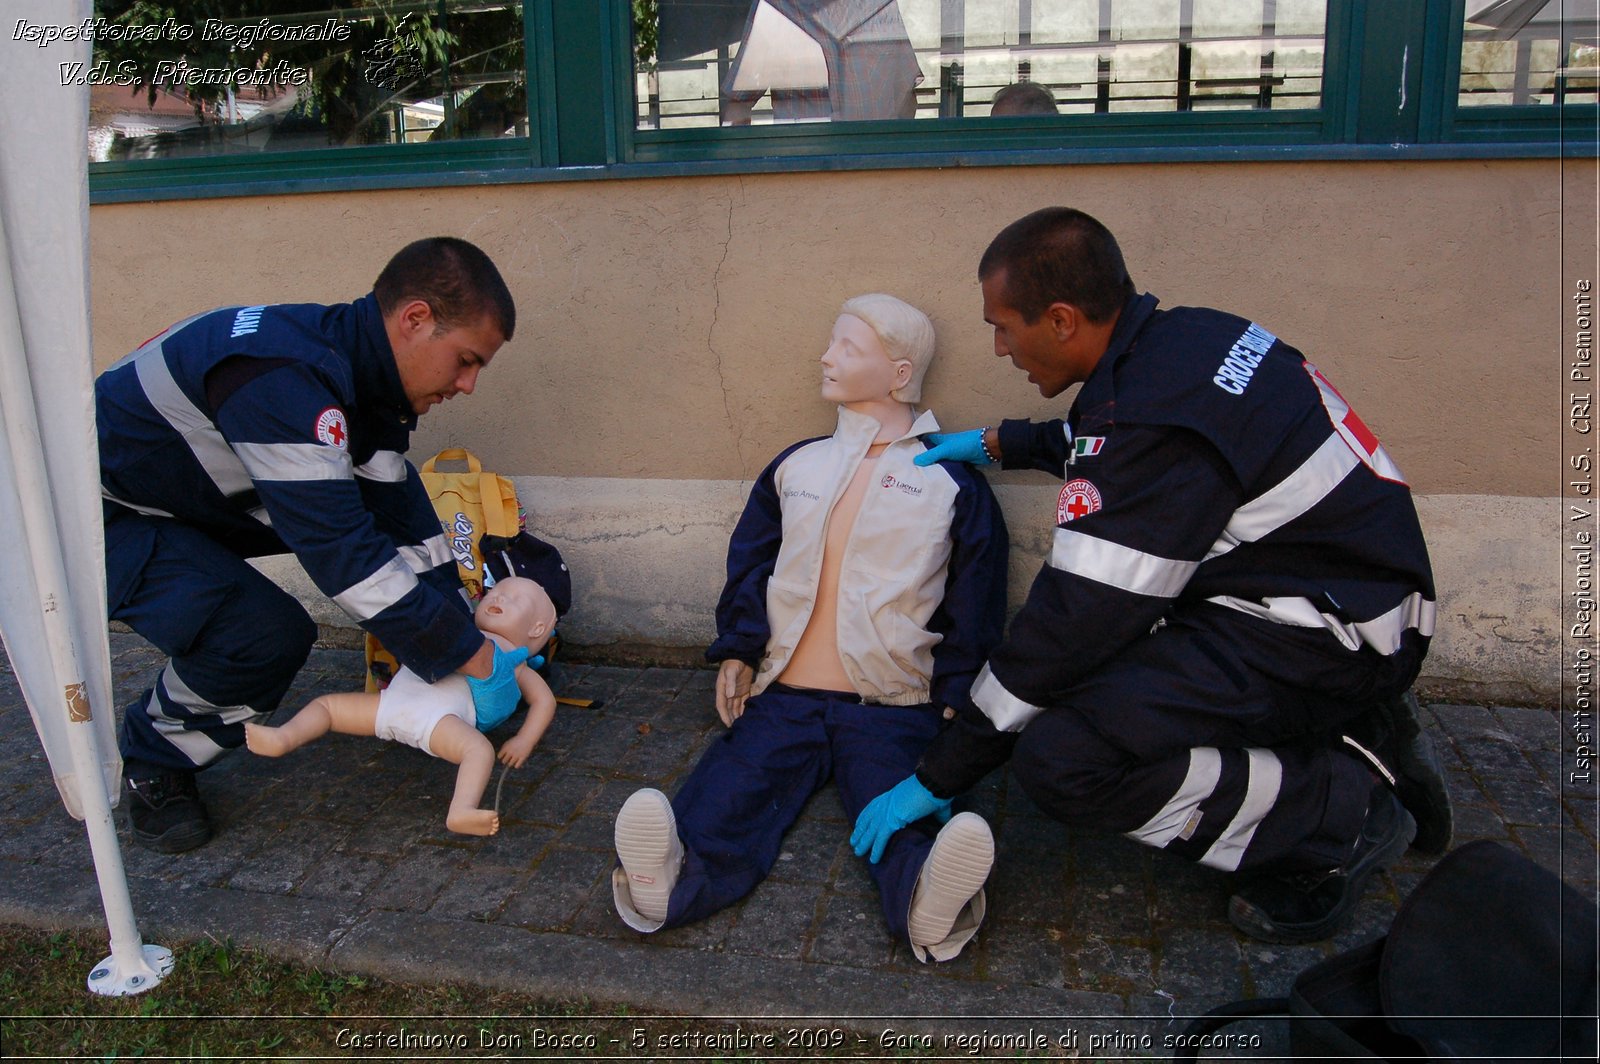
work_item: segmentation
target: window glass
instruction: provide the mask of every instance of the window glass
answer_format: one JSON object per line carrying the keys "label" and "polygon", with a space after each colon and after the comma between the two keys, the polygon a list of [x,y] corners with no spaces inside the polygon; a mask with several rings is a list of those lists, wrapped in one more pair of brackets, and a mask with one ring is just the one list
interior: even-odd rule
{"label": "window glass", "polygon": [[1594,4],[1561,0],[1467,0],[1458,102],[1461,106],[1544,105],[1561,102],[1594,104],[1596,100],[1597,30]]}
{"label": "window glass", "polygon": [[1305,109],[1320,107],[1327,0],[634,0],[637,127],[651,129],[870,119],[976,117],[1007,115]]}
{"label": "window glass", "polygon": [[527,100],[521,3],[466,0],[347,0],[337,7],[301,0],[183,0],[161,4],[138,0],[95,0],[95,18],[83,28],[93,39],[93,56],[87,70],[62,72],[91,86],[90,153],[94,161],[231,154],[527,135]]}

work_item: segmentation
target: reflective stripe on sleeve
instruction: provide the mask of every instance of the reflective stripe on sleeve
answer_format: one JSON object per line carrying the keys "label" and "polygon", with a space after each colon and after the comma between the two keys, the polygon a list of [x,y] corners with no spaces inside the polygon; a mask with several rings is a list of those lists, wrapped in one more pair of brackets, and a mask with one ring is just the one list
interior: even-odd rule
{"label": "reflective stripe on sleeve", "polygon": [[354,475],[364,479],[388,483],[400,483],[406,481],[408,465],[403,455],[398,452],[381,450],[375,452],[369,460],[354,469]]}
{"label": "reflective stripe on sleeve", "polygon": [[291,482],[349,480],[353,477],[349,454],[338,448],[321,444],[299,443],[237,443],[232,448],[254,481]]}
{"label": "reflective stripe on sleeve", "polygon": [[1236,871],[1258,827],[1272,809],[1281,790],[1283,769],[1280,759],[1268,749],[1248,748],[1244,751],[1248,760],[1248,781],[1244,798],[1232,821],[1199,861],[1203,864],[1223,871]]}
{"label": "reflective stripe on sleeve", "polygon": [[1329,494],[1361,463],[1337,433],[1331,433],[1326,441],[1293,472],[1271,488],[1236,510],[1216,542],[1205,556],[1207,560],[1227,552],[1242,543],[1258,540],[1305,513]]}
{"label": "reflective stripe on sleeve", "polygon": [[369,620],[402,598],[418,585],[417,577],[405,560],[395,557],[363,580],[332,597],[334,603],[358,622]]}
{"label": "reflective stripe on sleeve", "polygon": [[454,559],[444,535],[440,533],[419,545],[408,545],[397,548],[399,554],[414,573],[426,572]]}
{"label": "reflective stripe on sleeve", "polygon": [[971,690],[972,701],[985,715],[998,730],[1008,732],[1020,732],[1030,720],[1042,712],[1043,708],[1023,701],[1010,693],[993,675],[986,664],[981,671]]}
{"label": "reflective stripe on sleeve", "polygon": [[1064,528],[1055,531],[1049,563],[1052,568],[1137,594],[1163,598],[1175,598],[1188,583],[1199,563],[1165,558]]}

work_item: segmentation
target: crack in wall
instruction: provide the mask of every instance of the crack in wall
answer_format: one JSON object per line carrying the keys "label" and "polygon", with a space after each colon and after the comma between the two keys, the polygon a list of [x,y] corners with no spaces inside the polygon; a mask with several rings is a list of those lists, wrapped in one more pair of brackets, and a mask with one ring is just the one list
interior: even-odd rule
{"label": "crack in wall", "polygon": [[[721,292],[720,287],[722,271],[728,259],[731,245],[735,198],[730,195],[727,205],[727,235],[722,245],[722,253],[712,277],[713,299],[713,312],[707,336],[707,346],[714,358],[716,373],[728,426],[733,431],[735,447],[741,471],[744,466],[744,435],[742,426],[734,414],[722,355],[713,339],[720,319]],[[744,184],[742,176],[739,180],[739,197],[742,201]]]}

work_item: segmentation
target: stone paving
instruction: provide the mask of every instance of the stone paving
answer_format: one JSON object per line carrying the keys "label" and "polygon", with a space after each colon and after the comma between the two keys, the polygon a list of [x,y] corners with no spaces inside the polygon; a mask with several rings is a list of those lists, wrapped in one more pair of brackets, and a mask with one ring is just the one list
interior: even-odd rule
{"label": "stone paving", "polygon": [[[612,818],[629,792],[648,784],[671,792],[719,725],[712,707],[712,671],[561,664],[556,692],[597,701],[592,709],[564,706],[530,762],[503,779],[501,834],[481,841],[448,834],[443,823],[454,767],[397,744],[333,735],[278,761],[236,752],[200,779],[219,834],[208,846],[181,856],[159,856],[131,845],[119,810],[127,875],[144,939],[169,945],[213,935],[310,963],[414,981],[457,980],[682,1017],[797,1018],[840,1025],[874,1045],[883,1030],[1006,1033],[1041,1056],[1166,1056],[1161,1039],[1182,1029],[1181,1019],[1237,997],[1283,994],[1294,974],[1316,960],[1384,933],[1400,901],[1431,866],[1415,854],[1373,882],[1352,926],[1329,943],[1285,948],[1244,939],[1225,920],[1228,879],[1105,834],[1073,831],[1041,815],[1004,773],[994,773],[967,803],[993,824],[999,843],[986,926],[957,961],[925,967],[884,930],[870,876],[848,848],[849,827],[832,786],[817,794],[790,835],[771,878],[743,903],[695,926],[644,937],[616,918],[610,896]],[[1428,704],[1434,735],[1448,767],[1458,815],[1457,842],[1495,838],[1556,871],[1588,897],[1596,896],[1596,823],[1593,792],[1560,794],[1566,733],[1554,709]],[[12,676],[0,671],[0,921],[38,927],[105,926],[85,832],[64,812]],[[316,649],[278,717],[319,693],[358,688],[362,662],[354,650]],[[135,635],[112,633],[112,657],[119,704],[150,683],[162,660]],[[1260,1031],[1262,1060],[1283,1052],[1283,1029],[1264,1022]]]}

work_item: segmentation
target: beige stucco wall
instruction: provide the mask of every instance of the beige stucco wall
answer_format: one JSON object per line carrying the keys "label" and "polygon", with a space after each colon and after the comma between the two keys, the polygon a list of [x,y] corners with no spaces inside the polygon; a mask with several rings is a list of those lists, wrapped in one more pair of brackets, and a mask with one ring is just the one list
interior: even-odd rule
{"label": "beige stucco wall", "polygon": [[[566,627],[573,643],[689,647],[708,639],[725,538],[750,479],[787,442],[831,429],[833,413],[816,395],[816,361],[839,302],[858,291],[888,290],[923,306],[935,320],[941,347],[924,396],[948,427],[1064,412],[993,355],[974,275],[977,256],[998,228],[1035,207],[1064,202],[1091,211],[1117,232],[1137,283],[1169,304],[1210,304],[1252,317],[1307,352],[1353,401],[1413,481],[1439,569],[1442,625],[1427,673],[1435,682],[1504,697],[1547,698],[1559,684],[1560,520],[1564,285],[1593,263],[1569,240],[1568,280],[1560,262],[1563,232],[1593,233],[1593,174],[1569,161],[1166,164],[790,174],[561,183],[96,206],[90,214],[96,365],[105,365],[170,321],[215,304],[340,300],[363,294],[389,254],[410,238],[446,232],[479,242],[498,262],[519,302],[519,328],[471,397],[459,397],[424,420],[413,458],[452,444],[475,448],[492,468],[519,477],[536,525],[570,553],[580,604]],[[1018,595],[1034,568],[1053,489],[1041,474],[996,475],[1019,548],[1012,581]]]}

